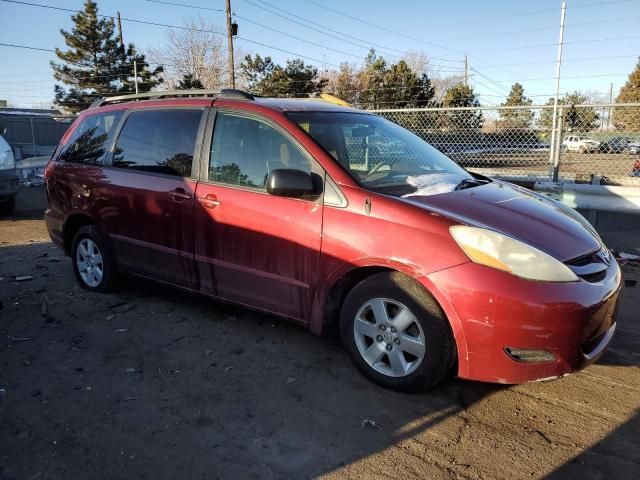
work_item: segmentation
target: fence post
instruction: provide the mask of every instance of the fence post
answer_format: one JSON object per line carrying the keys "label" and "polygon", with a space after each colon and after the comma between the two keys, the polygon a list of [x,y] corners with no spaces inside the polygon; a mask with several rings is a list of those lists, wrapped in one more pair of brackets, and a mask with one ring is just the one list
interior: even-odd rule
{"label": "fence post", "polygon": [[563,111],[563,106],[558,108],[557,130],[555,138],[554,155],[553,171],[551,180],[554,182],[558,182],[559,177],[560,159],[562,147],[563,129],[564,118]]}
{"label": "fence post", "polygon": [[30,124],[32,140],[32,155],[33,157],[37,156],[36,151],[35,135],[34,131],[33,118],[30,118]]}

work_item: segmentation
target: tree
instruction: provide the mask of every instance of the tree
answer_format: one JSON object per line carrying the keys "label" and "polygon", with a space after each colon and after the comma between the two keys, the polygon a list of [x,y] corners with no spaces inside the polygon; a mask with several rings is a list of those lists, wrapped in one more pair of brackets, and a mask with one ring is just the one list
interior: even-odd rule
{"label": "tree", "polygon": [[195,78],[190,74],[185,74],[176,86],[177,90],[204,89],[204,87],[202,83],[199,79]]}
{"label": "tree", "polygon": [[74,25],[70,32],[60,29],[60,31],[69,50],[63,51],[56,47],[56,54],[63,64],[51,62],[54,78],[67,86],[55,85],[55,102],[66,110],[72,112],[77,112],[86,108],[98,97],[123,92],[133,91],[133,60],[138,61],[139,87],[142,91],[148,90],[163,81],[158,77],[163,69],[156,69],[152,72],[148,70],[144,55],[137,52],[133,44],[129,44],[127,50],[123,52],[114,35],[114,23],[112,19],[100,18],[97,5],[93,0],[86,0],[83,11],[71,16]]}
{"label": "tree", "polygon": [[327,91],[341,99],[352,104],[356,103],[358,98],[360,89],[357,69],[355,65],[345,62],[341,63],[338,71],[335,70],[327,72],[326,76],[327,80]]}
{"label": "tree", "polygon": [[[452,130],[478,130],[482,128],[483,123],[483,119],[481,111],[471,110],[453,110],[440,119],[441,128]],[[446,91],[442,103],[443,108],[452,107],[476,107],[481,106],[471,87],[460,83]]]}
{"label": "tree", "polygon": [[364,108],[394,108],[423,107],[432,105],[435,92],[430,79],[426,73],[416,73],[403,58],[395,64],[388,65],[385,59],[377,55],[374,49],[371,49],[365,60],[364,66],[357,74],[355,83],[359,89],[359,95],[357,95],[357,104]]}
{"label": "tree", "polygon": [[319,77],[317,68],[311,65],[306,65],[302,59],[287,60],[284,68],[272,61],[271,57],[262,57],[256,53],[255,57],[247,55],[240,66],[240,76],[247,82],[249,90],[259,95],[268,96],[301,97],[305,97],[313,93],[320,92],[327,85],[327,80]]}
{"label": "tree", "polygon": [[[529,109],[507,109],[499,111],[500,118],[499,125],[501,128],[509,130],[527,130],[531,128],[534,116],[534,112]],[[511,88],[510,92],[502,106],[510,107],[519,106],[527,106],[532,104],[532,100],[524,96],[524,87],[519,83],[514,83]]]}
{"label": "tree", "polygon": [[[599,115],[595,108],[587,106],[587,96],[575,90],[573,93],[567,94],[562,98],[558,98],[558,105],[563,107],[563,129],[567,131],[579,132],[588,132],[598,127]],[[553,118],[553,110],[550,108],[543,110],[538,123],[540,128],[551,131]],[[553,105],[555,99],[551,98],[547,101],[546,105]]]}
{"label": "tree", "polygon": [[214,24],[208,22],[202,17],[188,19],[184,23],[184,29],[168,29],[166,33],[166,45],[158,49],[151,50],[149,55],[155,63],[165,65],[165,79],[170,88],[181,88],[177,85],[188,75],[197,80],[207,89],[218,89],[227,84],[227,55],[225,45],[221,37],[215,33],[217,29]]}
{"label": "tree", "polygon": [[[640,131],[640,107],[615,107],[613,114],[613,122],[617,129],[637,132]],[[640,102],[640,59],[639,59],[634,70],[630,75],[626,83],[621,89],[616,99],[616,103],[636,103]]]}

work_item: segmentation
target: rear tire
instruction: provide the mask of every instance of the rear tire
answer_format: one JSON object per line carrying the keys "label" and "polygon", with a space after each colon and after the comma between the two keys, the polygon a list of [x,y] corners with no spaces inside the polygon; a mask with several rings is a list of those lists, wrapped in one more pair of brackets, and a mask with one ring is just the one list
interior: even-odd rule
{"label": "rear tire", "polygon": [[352,361],[364,376],[383,387],[406,392],[422,391],[433,387],[447,376],[455,360],[454,342],[448,321],[436,301],[422,286],[399,272],[385,272],[368,277],[351,290],[343,303],[340,320],[342,340],[348,351]]}
{"label": "rear tire", "polygon": [[80,228],[75,235],[72,243],[71,256],[74,272],[78,281],[82,287],[90,291],[101,292],[111,291],[116,287],[117,274],[115,258],[108,240],[92,225],[87,225]]}
{"label": "rear tire", "polygon": [[584,146],[580,146],[578,150],[580,154],[585,154],[586,152],[586,148]]}
{"label": "rear tire", "polygon": [[16,201],[15,195],[11,195],[3,200],[0,200],[0,214],[3,215],[8,215],[12,213],[15,207],[15,199]]}

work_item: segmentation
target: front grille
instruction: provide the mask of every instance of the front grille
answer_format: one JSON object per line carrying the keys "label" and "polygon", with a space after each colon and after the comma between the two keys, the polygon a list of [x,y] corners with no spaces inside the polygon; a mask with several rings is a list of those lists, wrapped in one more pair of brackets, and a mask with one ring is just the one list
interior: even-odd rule
{"label": "front grille", "polygon": [[606,276],[607,270],[610,264],[610,254],[604,245],[601,249],[583,256],[570,260],[564,263],[580,278],[591,283],[596,283],[602,281]]}

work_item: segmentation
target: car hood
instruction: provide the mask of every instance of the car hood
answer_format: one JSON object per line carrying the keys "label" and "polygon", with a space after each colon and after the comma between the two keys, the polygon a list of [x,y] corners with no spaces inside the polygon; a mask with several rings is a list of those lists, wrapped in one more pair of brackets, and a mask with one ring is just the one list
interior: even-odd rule
{"label": "car hood", "polygon": [[402,200],[427,209],[465,224],[491,229],[525,242],[545,252],[562,261],[573,259],[598,250],[602,245],[600,238],[591,225],[575,211],[544,196],[523,188],[502,181],[494,181],[488,184],[438,195],[405,197]]}

